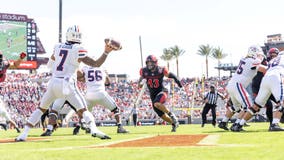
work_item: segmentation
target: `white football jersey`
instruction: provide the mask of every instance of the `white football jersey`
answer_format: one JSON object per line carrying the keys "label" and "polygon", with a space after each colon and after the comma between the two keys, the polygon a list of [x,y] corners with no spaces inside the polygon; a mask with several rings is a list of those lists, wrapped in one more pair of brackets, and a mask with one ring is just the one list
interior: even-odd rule
{"label": "white football jersey", "polygon": [[267,73],[274,72],[274,70],[280,70],[283,74],[284,64],[284,54],[279,54],[278,56],[269,61]]}
{"label": "white football jersey", "polygon": [[257,73],[258,68],[261,63],[261,60],[256,58],[257,59],[253,58],[246,57],[248,58],[242,58],[240,61],[235,73],[232,77],[230,81],[229,80],[229,84],[232,83],[241,83],[245,89],[251,82],[253,78]]}
{"label": "white football jersey", "polygon": [[54,53],[55,59],[54,63],[52,67],[52,72],[54,77],[69,77],[75,76],[76,78],[76,71],[79,67],[80,63],[78,61],[79,58],[85,58],[83,57],[87,56],[87,51],[79,44],[73,44],[59,43],[61,44],[56,44],[54,48]]}
{"label": "white football jersey", "polygon": [[93,67],[85,66],[82,69],[83,73],[84,72],[86,84],[87,90],[87,92],[98,91],[105,91],[105,86],[106,76],[107,76],[105,72],[102,68],[97,67]]}

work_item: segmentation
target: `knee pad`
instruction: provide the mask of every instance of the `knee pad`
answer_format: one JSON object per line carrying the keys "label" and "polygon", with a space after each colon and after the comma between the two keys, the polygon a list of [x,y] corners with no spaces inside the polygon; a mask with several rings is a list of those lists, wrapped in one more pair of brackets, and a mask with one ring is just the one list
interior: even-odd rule
{"label": "knee pad", "polygon": [[57,124],[58,115],[55,113],[51,112],[50,114],[49,112],[49,124],[53,125]]}
{"label": "knee pad", "polygon": [[159,117],[162,117],[165,113],[158,109],[159,108],[153,107],[154,111],[156,112]]}
{"label": "knee pad", "polygon": [[236,113],[237,112],[238,113],[242,110],[239,108],[236,109],[233,105],[229,106],[228,108],[232,113]]}
{"label": "knee pad", "polygon": [[252,107],[249,107],[246,111],[253,115],[254,115],[259,112],[259,111],[261,107],[261,106],[255,103],[255,104],[257,107],[257,109]]}
{"label": "knee pad", "polygon": [[113,111],[114,115],[119,115],[120,113],[120,109],[117,107],[111,111],[112,113]]}
{"label": "knee pad", "polygon": [[275,107],[274,111],[278,111],[282,113],[284,112],[284,107],[282,106],[275,106]]}

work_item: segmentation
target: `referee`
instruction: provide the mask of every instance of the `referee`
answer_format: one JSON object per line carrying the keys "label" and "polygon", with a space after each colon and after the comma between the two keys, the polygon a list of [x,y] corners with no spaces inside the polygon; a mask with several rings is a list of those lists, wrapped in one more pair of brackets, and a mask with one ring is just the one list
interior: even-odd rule
{"label": "referee", "polygon": [[216,124],[216,105],[218,97],[219,95],[223,100],[224,98],[224,96],[219,93],[216,90],[215,92],[215,88],[214,86],[210,86],[210,92],[209,92],[205,95],[204,100],[205,105],[202,111],[202,123],[201,127],[205,127],[204,126],[207,121],[207,117],[206,116],[210,109],[211,109],[212,117],[212,124],[215,128]]}

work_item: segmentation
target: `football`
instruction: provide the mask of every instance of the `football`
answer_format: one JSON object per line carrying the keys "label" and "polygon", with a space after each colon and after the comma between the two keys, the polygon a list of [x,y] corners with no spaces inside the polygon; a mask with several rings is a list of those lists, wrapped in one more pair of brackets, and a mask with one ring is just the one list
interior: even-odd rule
{"label": "football", "polygon": [[112,38],[105,38],[104,42],[105,40],[105,44],[106,44],[110,46],[115,50],[119,50],[122,49],[122,46],[120,42]]}

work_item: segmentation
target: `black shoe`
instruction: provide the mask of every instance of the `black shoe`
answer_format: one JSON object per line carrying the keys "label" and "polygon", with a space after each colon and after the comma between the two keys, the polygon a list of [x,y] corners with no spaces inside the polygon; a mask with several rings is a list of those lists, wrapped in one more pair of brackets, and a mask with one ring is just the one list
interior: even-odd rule
{"label": "black shoe", "polygon": [[176,128],[177,129],[179,125],[173,124],[172,123],[172,128],[171,132],[176,132]]}
{"label": "black shoe", "polygon": [[94,133],[93,132],[92,137],[97,137],[103,140],[107,139],[111,139],[112,138],[108,136],[108,135],[100,133]]}
{"label": "black shoe", "polygon": [[212,122],[212,125],[215,129],[216,126],[216,122]]}
{"label": "black shoe", "polygon": [[80,127],[81,126],[76,126],[73,130],[73,135],[77,135],[79,133]]}
{"label": "black shoe", "polygon": [[15,140],[14,138],[15,142],[24,142],[26,140],[20,139],[15,138]]}
{"label": "black shoe", "polygon": [[230,131],[237,132],[246,131],[242,128],[243,126],[239,124],[237,124],[235,125],[230,128],[232,130]]}
{"label": "black shoe", "polygon": [[237,124],[238,123],[233,123],[231,127],[230,128],[231,131]]}
{"label": "black shoe", "polygon": [[228,131],[230,129],[227,127],[228,123],[226,122],[220,122],[218,125],[219,128],[223,129]]}
{"label": "black shoe", "polygon": [[45,132],[40,135],[41,136],[51,136],[52,135],[52,131],[48,129],[45,131]]}
{"label": "black shoe", "polygon": [[178,119],[173,113],[170,117],[172,121],[172,123],[176,125],[177,127],[179,124]]}
{"label": "black shoe", "polygon": [[90,128],[85,128],[85,132],[86,134],[90,134],[91,132]]}
{"label": "black shoe", "polygon": [[284,131],[284,129],[280,127],[278,123],[274,124],[271,124],[269,128],[269,131]]}
{"label": "black shoe", "polygon": [[6,132],[7,130],[7,124],[0,124],[0,127],[1,125]]}
{"label": "black shoe", "polygon": [[118,127],[117,129],[117,133],[128,133],[130,132],[122,127]]}
{"label": "black shoe", "polygon": [[17,133],[21,133],[21,132],[19,128],[15,128],[17,132]]}

